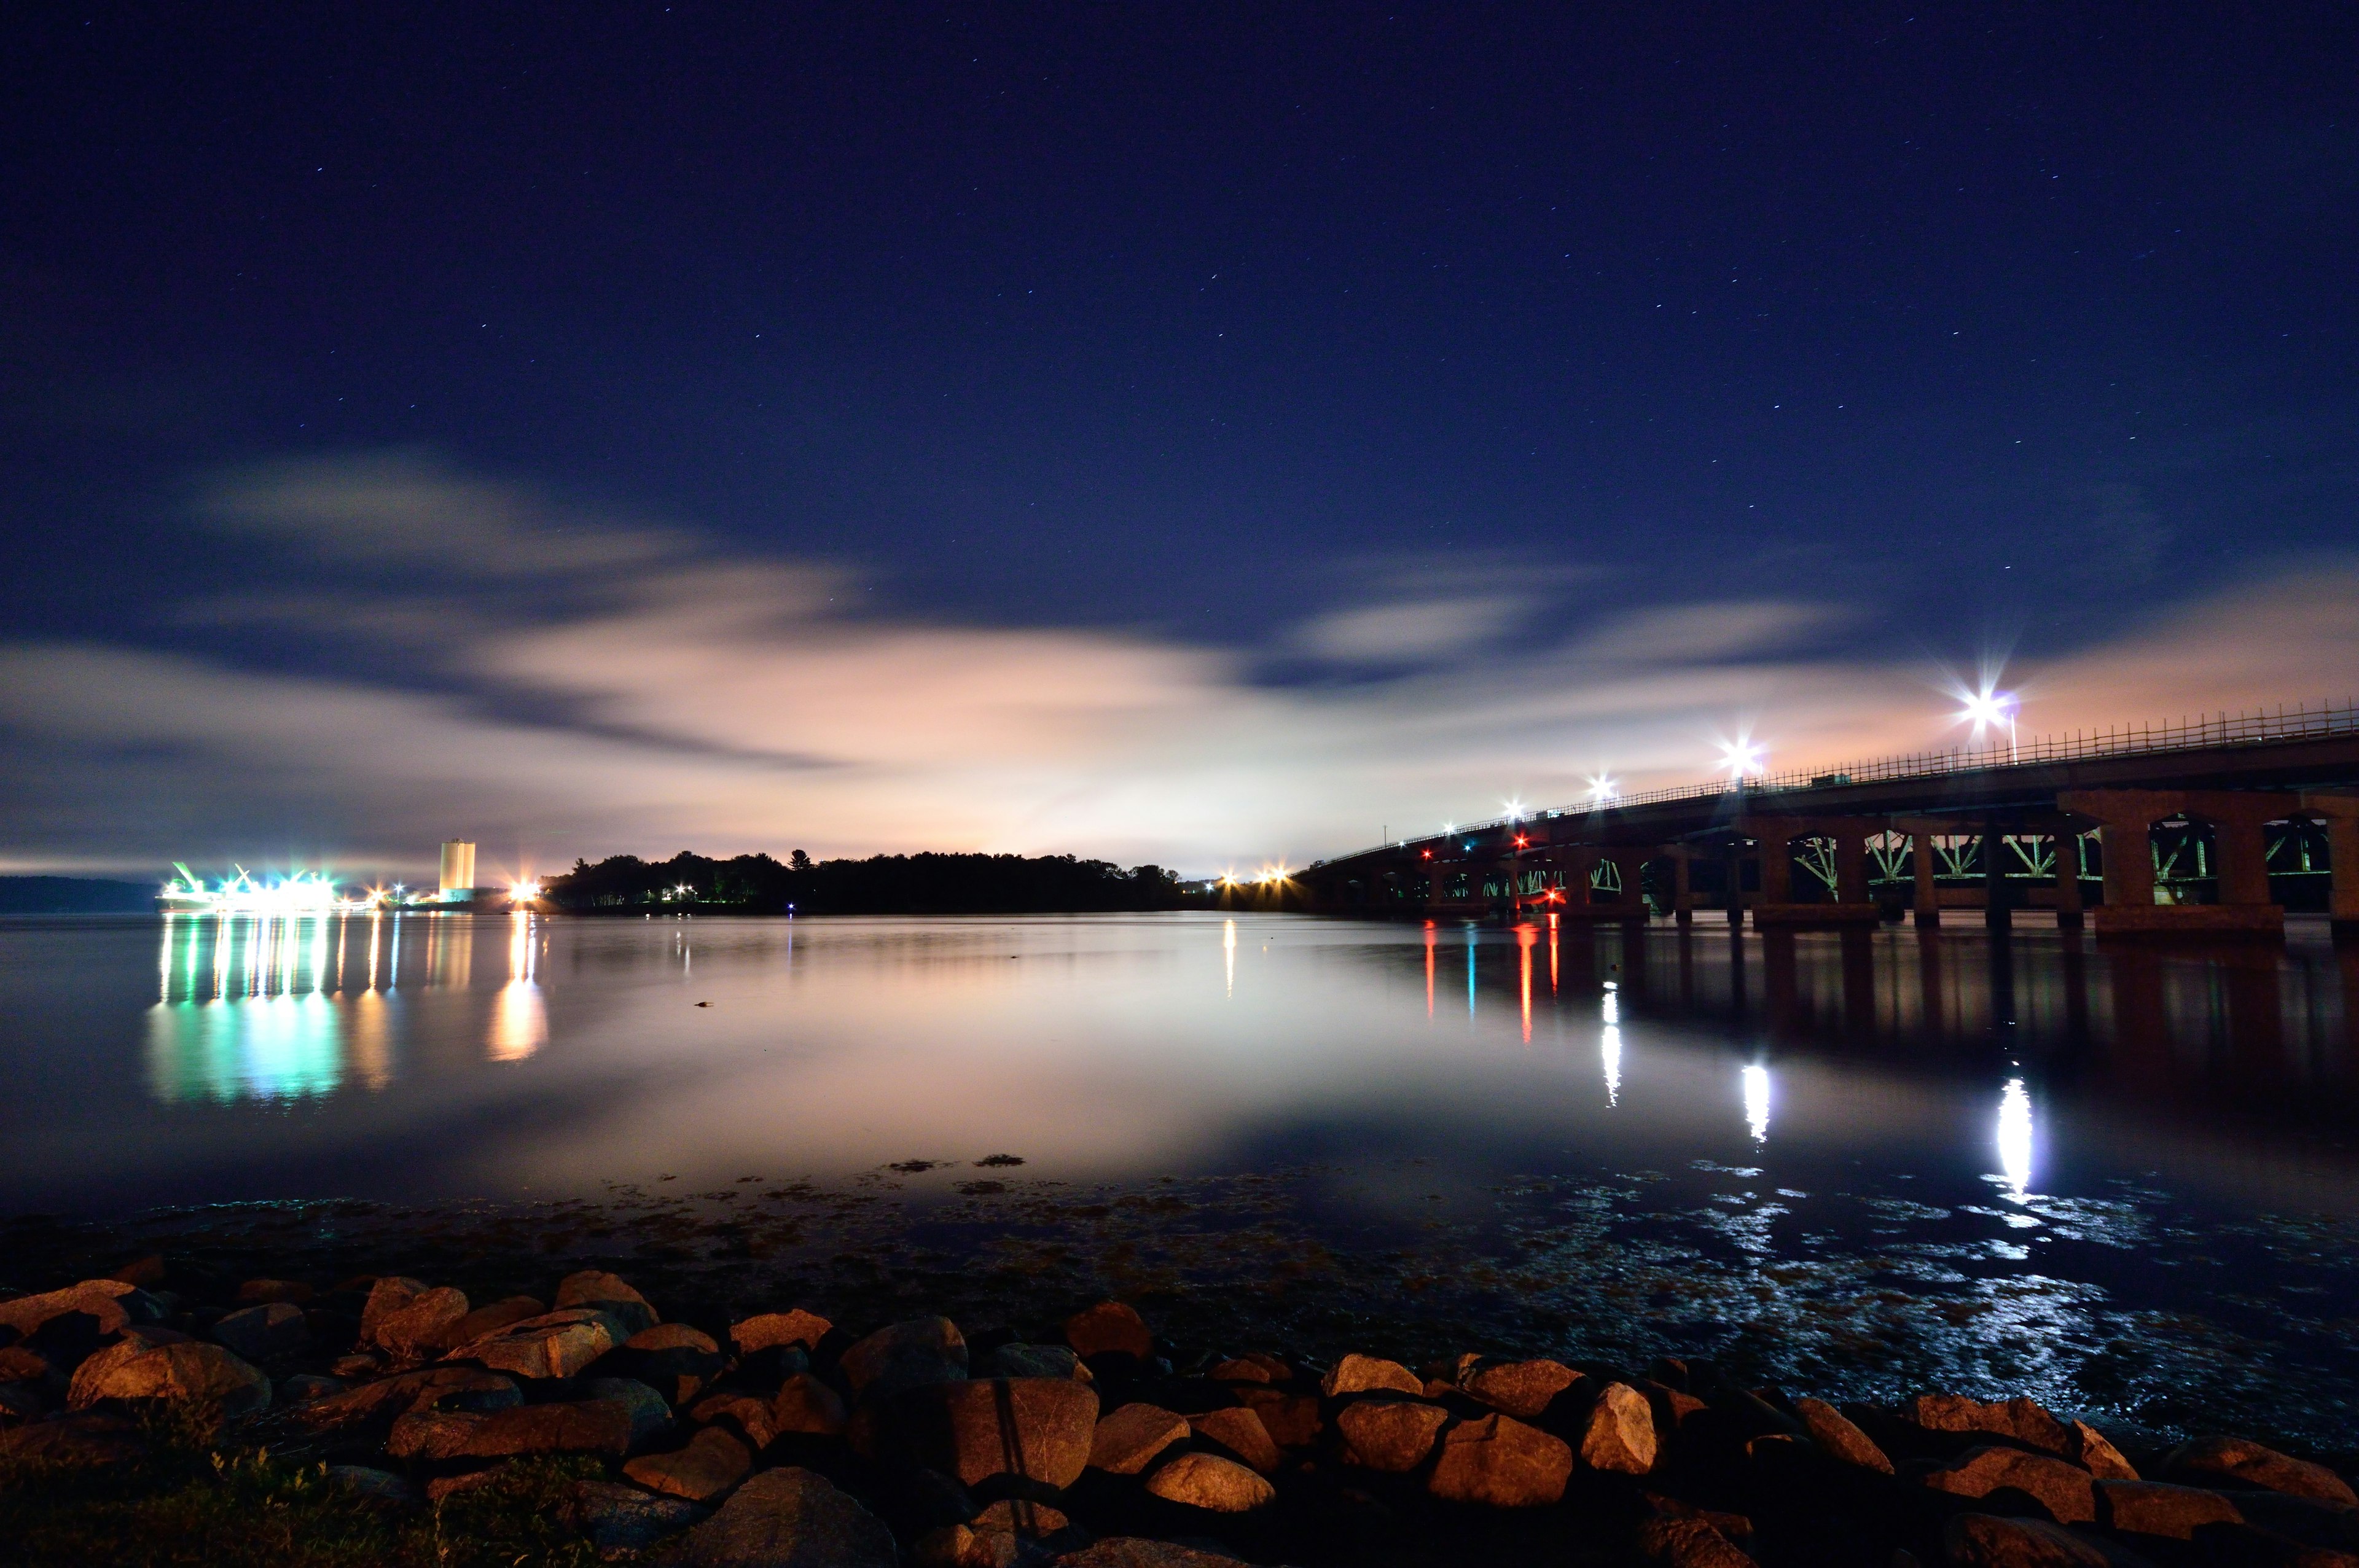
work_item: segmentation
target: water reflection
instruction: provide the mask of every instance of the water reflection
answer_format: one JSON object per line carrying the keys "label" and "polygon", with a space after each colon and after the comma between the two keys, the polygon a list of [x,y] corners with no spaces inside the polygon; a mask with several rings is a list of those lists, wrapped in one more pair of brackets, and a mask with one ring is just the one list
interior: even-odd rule
{"label": "water reflection", "polygon": [[1771,1082],[1768,1068],[1755,1063],[1743,1067],[1741,1075],[1742,1093],[1748,1132],[1755,1144],[1767,1142],[1770,1120]]}
{"label": "water reflection", "polygon": [[494,1061],[518,1061],[534,1054],[547,1039],[546,1006],[535,979],[534,918],[527,913],[511,914],[512,927],[509,955],[509,979],[499,993],[489,1040],[489,1054]]}
{"label": "water reflection", "polygon": [[2003,1087],[1997,1127],[1997,1147],[2008,1196],[2019,1204],[2027,1200],[2032,1177],[2033,1141],[2033,1115],[2031,1102],[2022,1077],[2010,1077]]}

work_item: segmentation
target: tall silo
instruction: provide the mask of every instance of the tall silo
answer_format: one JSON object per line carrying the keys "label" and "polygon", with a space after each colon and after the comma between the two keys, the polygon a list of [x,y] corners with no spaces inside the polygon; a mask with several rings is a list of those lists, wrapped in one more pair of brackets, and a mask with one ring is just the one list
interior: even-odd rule
{"label": "tall silo", "polygon": [[472,841],[451,840],[443,842],[440,848],[440,892],[444,900],[468,898],[474,885],[475,867],[475,846]]}

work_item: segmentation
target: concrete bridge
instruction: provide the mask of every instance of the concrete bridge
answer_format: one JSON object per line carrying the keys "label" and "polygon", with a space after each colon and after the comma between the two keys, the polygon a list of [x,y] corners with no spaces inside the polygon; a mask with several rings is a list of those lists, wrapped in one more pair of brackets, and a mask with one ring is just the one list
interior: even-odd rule
{"label": "concrete bridge", "polygon": [[2087,910],[2101,935],[2281,934],[2288,907],[2330,913],[2339,932],[2359,932],[2359,708],[2347,703],[2211,717],[1643,794],[1506,817],[1313,863],[1282,895],[1288,904],[1329,913],[1517,919],[1544,912],[1564,921],[1693,920],[1698,910],[1765,927],[1838,925],[1906,918],[1938,925],[1947,911],[2004,925],[2019,907],[2052,909],[2060,925],[2081,926]]}

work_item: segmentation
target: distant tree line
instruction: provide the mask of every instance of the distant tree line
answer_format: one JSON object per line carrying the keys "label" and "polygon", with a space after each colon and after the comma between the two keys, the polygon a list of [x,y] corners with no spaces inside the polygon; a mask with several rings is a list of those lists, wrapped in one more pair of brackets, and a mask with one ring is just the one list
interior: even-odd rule
{"label": "distant tree line", "polygon": [[616,855],[594,864],[578,860],[571,872],[543,880],[543,897],[557,908],[583,913],[642,913],[669,909],[722,913],[877,914],[962,914],[1144,910],[1177,907],[1181,901],[1177,873],[1151,864],[1126,869],[1106,861],[1056,856],[920,853],[814,862],[799,849],[784,864],[766,853],[717,860],[683,851],[665,862]]}

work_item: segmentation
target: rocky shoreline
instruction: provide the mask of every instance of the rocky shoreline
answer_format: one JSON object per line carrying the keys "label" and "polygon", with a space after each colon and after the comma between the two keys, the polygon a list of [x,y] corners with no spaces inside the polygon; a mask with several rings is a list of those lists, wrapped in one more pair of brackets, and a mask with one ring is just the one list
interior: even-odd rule
{"label": "rocky shoreline", "polygon": [[448,1517],[530,1473],[547,1536],[574,1553],[716,1568],[1066,1565],[1070,1568],[1214,1568],[1223,1563],[1649,1563],[1697,1568],[1828,1563],[2359,1568],[2359,1499],[2343,1472],[2237,1436],[2204,1436],[2166,1446],[2017,1399],[1998,1403],[1930,1391],[1894,1404],[1831,1403],[1777,1387],[1746,1388],[1709,1363],[1658,1359],[1645,1368],[1461,1352],[1418,1367],[1357,1351],[1325,1363],[1283,1347],[1173,1343],[1128,1303],[1106,1301],[1056,1322],[965,1335],[946,1316],[845,1325],[791,1303],[741,1317],[671,1320],[617,1273],[583,1269],[553,1281],[548,1294],[477,1303],[455,1287],[408,1277],[179,1281],[157,1257],[57,1291],[0,1296],[0,1487],[26,1496],[135,1471],[173,1431],[226,1456],[264,1452],[387,1519]]}

